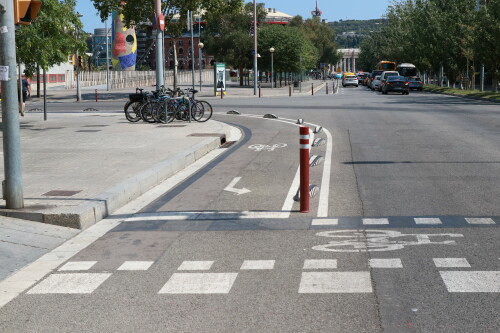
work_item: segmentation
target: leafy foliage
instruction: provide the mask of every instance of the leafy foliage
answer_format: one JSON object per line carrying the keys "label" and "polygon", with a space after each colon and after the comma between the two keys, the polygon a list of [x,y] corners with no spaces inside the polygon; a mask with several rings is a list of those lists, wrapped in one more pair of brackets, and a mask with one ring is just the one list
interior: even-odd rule
{"label": "leafy foliage", "polygon": [[26,65],[25,73],[28,77],[32,76],[36,69],[37,65],[41,68],[46,70],[52,66],[63,63],[68,61],[68,56],[76,52],[77,50],[83,54],[86,48],[85,40],[86,36],[82,31],[82,24],[74,9],[76,2],[73,0],[45,0],[36,19],[31,25],[21,26],[16,30],[16,45],[17,61]]}

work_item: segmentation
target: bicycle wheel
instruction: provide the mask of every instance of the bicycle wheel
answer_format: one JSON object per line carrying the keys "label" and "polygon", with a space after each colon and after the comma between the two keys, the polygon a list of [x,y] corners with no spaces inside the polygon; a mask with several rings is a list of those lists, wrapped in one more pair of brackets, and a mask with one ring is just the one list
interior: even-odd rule
{"label": "bicycle wheel", "polygon": [[212,107],[208,102],[204,101],[196,101],[192,106],[191,110],[192,118],[197,121],[200,122],[205,122],[211,118],[213,112]]}
{"label": "bicycle wheel", "polygon": [[172,121],[174,117],[174,113],[170,102],[168,101],[162,101],[158,103],[157,103],[154,109],[154,117],[157,122],[164,123],[168,123]]}
{"label": "bicycle wheel", "polygon": [[142,101],[129,101],[125,104],[124,108],[124,112],[127,120],[131,122],[136,122],[140,120],[141,118],[140,110],[142,105]]}
{"label": "bicycle wheel", "polygon": [[146,122],[151,123],[157,122],[156,121],[156,119],[154,117],[154,108],[156,103],[151,101],[144,104],[140,111],[142,119]]}
{"label": "bicycle wheel", "polygon": [[179,120],[182,120],[187,121],[188,119],[189,102],[181,101],[181,102],[176,104],[175,109],[175,118]]}

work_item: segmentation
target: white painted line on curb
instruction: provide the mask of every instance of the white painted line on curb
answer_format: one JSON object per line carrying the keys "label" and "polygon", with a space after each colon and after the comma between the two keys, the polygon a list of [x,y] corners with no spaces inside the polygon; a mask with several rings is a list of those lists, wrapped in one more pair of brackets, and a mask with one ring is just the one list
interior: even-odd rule
{"label": "white painted line on curb", "polygon": [[275,264],[275,260],[245,260],[240,268],[240,270],[269,270],[273,269]]}
{"label": "white painted line on curb", "polygon": [[68,262],[60,268],[59,269],[58,271],[83,271],[88,270],[98,262],[96,261],[71,261],[69,262]]}
{"label": "white painted line on curb", "polygon": [[174,273],[171,277],[158,293],[161,294],[228,294],[230,291],[237,277],[238,273]]}
{"label": "white painted line on curb", "polygon": [[210,270],[214,262],[215,261],[184,261],[178,268],[178,270]]}
{"label": "white painted line on curb", "polygon": [[437,225],[442,224],[442,221],[438,218],[414,218],[415,223],[418,225]]}
{"label": "white painted line on curb", "polygon": [[500,271],[439,271],[440,274],[447,288],[448,292],[461,293],[500,293]]}
{"label": "white painted line on curb", "polygon": [[126,261],[116,270],[131,271],[143,271],[147,270],[152,266],[154,262],[152,261]]}
{"label": "white painted line on curb", "polygon": [[466,268],[470,268],[471,266],[468,262],[466,258],[433,258],[434,263],[437,268],[461,268],[459,267]]}

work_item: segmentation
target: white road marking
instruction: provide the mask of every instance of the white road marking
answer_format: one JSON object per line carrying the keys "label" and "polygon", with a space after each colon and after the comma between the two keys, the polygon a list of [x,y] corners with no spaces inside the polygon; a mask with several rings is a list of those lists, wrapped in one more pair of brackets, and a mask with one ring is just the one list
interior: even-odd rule
{"label": "white road marking", "polygon": [[53,274],[48,277],[37,285],[27,292],[27,294],[90,294],[112,275],[111,273],[66,273],[64,274]]}
{"label": "white road marking", "polygon": [[215,261],[184,261],[178,268],[178,270],[210,270],[214,262]]}
{"label": "white road marking", "polygon": [[152,261],[126,261],[116,270],[135,271],[143,271],[147,270],[151,267],[154,262]]}
{"label": "white road marking", "polygon": [[146,213],[136,214],[132,217],[128,218],[123,222],[146,221],[154,221],[177,220],[212,220],[231,219],[235,220],[242,219],[272,218],[277,219],[284,219],[289,218],[290,212],[284,211],[228,211],[224,212],[214,211],[203,211],[201,212],[168,212]]}
{"label": "white road marking", "polygon": [[322,178],[320,188],[320,192],[318,206],[317,217],[328,217],[328,204],[330,187],[331,165],[332,161],[333,141],[331,133],[325,128],[323,128],[323,131],[327,137],[326,153],[324,161]]}
{"label": "white road marking", "polygon": [[363,220],[363,225],[385,225],[389,224],[389,220],[386,218],[378,218],[376,219],[366,218],[364,219]]}
{"label": "white road marking", "polygon": [[369,293],[373,292],[371,281],[370,272],[303,272],[302,275],[298,293]]}
{"label": "white road marking", "polygon": [[402,264],[401,259],[397,258],[385,259],[380,259],[376,258],[378,259],[369,259],[369,266],[372,268],[403,268]]}
{"label": "white road marking", "polygon": [[500,271],[439,271],[440,274],[447,288],[448,292],[463,293],[500,293]]}
{"label": "white road marking", "polygon": [[414,218],[415,223],[418,225],[437,225],[442,224],[442,221],[438,218]]}
{"label": "white road marking", "polygon": [[472,224],[495,224],[495,222],[490,218],[466,218],[467,223]]}
{"label": "white road marking", "polygon": [[223,189],[226,191],[232,192],[237,194],[238,196],[243,194],[250,193],[251,191],[251,190],[244,188],[238,189],[234,187],[241,179],[241,177],[236,177]]}
{"label": "white road marking", "polygon": [[71,261],[69,262],[68,262],[60,268],[59,267],[58,271],[83,271],[88,270],[98,262],[96,261]]}
{"label": "white road marking", "polygon": [[240,270],[269,270],[273,269],[275,264],[275,260],[245,260],[240,268]]}
{"label": "white road marking", "polygon": [[460,268],[458,267],[470,268],[471,266],[468,262],[466,258],[433,258],[434,263],[437,268]]}
{"label": "white road marking", "polygon": [[337,269],[337,259],[305,259],[303,269]]}
{"label": "white road marking", "polygon": [[236,278],[239,273],[174,273],[172,276],[159,292],[159,294],[225,294],[229,293]]}
{"label": "white road marking", "polygon": [[330,225],[338,225],[338,219],[313,219],[311,225],[319,226]]}

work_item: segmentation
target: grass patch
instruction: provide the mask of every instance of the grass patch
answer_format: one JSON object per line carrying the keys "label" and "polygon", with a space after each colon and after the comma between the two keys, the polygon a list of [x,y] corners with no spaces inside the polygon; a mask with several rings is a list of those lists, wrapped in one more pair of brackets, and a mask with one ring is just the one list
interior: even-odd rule
{"label": "grass patch", "polygon": [[500,92],[496,92],[486,91],[482,92],[478,90],[465,90],[453,88],[444,87],[440,87],[436,85],[424,85],[424,91],[443,93],[451,94],[455,95],[471,97],[482,98],[492,99],[500,102]]}

